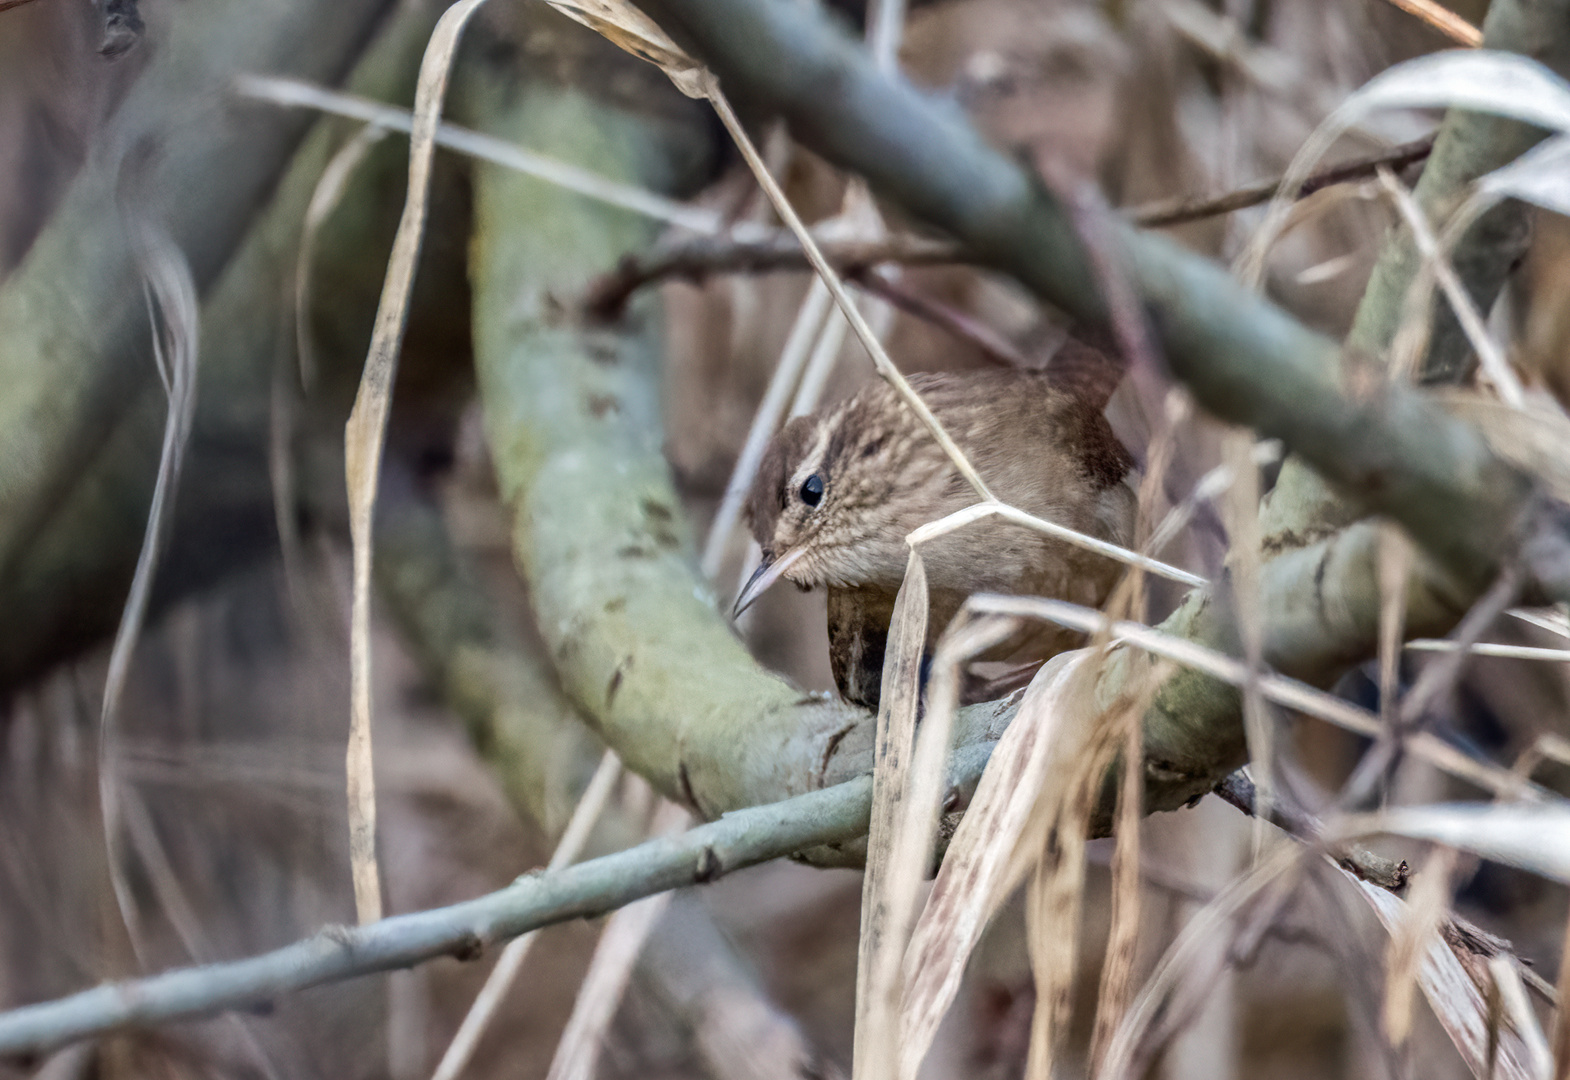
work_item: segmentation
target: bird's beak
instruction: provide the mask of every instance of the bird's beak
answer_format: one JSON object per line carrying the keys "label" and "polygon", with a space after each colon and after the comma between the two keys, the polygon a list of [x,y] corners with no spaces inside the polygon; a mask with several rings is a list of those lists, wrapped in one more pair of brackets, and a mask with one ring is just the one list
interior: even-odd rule
{"label": "bird's beak", "polygon": [[785,574],[786,570],[801,558],[805,548],[797,547],[786,552],[783,556],[773,559],[765,557],[746,583],[736,600],[732,615],[733,619],[739,617],[752,603]]}

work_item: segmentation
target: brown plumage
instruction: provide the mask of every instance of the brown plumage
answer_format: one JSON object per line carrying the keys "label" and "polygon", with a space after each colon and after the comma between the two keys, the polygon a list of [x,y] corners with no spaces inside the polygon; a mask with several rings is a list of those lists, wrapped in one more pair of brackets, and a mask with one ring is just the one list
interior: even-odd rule
{"label": "brown plumage", "polygon": [[[891,387],[879,381],[818,414],[794,419],[776,435],[761,464],[746,506],[751,528],[764,553],[764,565],[738,601],[738,611],[781,576],[805,588],[827,586],[831,660],[837,685],[846,699],[873,706],[877,702],[885,636],[908,554],[903,538],[915,528],[977,502],[977,496]],[[1028,512],[1102,539],[1127,545],[1132,535],[1135,499],[1127,480],[1133,463],[1101,412],[1103,396],[1065,388],[1047,374],[1021,371],[987,371],[963,374],[912,376],[913,385],[998,498]],[[931,643],[969,594],[986,591],[1049,596],[1100,607],[1120,573],[1117,563],[1019,526],[987,518],[922,546],[931,596],[928,639]],[[1041,659],[1072,644],[1072,634],[1034,628],[991,655],[996,659]]]}

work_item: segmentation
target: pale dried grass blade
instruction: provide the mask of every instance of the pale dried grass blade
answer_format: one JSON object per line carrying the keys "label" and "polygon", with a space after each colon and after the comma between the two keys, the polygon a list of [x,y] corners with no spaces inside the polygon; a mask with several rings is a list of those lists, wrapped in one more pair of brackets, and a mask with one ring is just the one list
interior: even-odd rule
{"label": "pale dried grass blade", "polygon": [[1392,5],[1418,18],[1436,30],[1462,45],[1471,48],[1481,47],[1484,35],[1480,29],[1434,0],[1386,0]]}
{"label": "pale dried grass blade", "polygon": [[1094,650],[1076,650],[1056,655],[1037,673],[990,759],[970,805],[953,838],[926,905],[918,921],[905,958],[906,983],[900,1051],[900,1080],[913,1080],[943,1018],[955,996],[968,959],[988,921],[1028,871],[1046,836],[1025,836],[1047,785],[1054,752],[1073,745],[1075,733],[1094,712]]}
{"label": "pale dried grass blade", "polygon": [[1153,1037],[1163,1025],[1169,1030],[1180,1027],[1199,1003],[1197,994],[1189,994],[1180,1000],[1178,995],[1185,985],[1205,987],[1228,965],[1228,947],[1236,921],[1270,887],[1284,875],[1297,869],[1303,849],[1289,845],[1277,848],[1256,864],[1255,868],[1223,889],[1186,923],[1134,1001],[1112,1039],[1098,1080],[1133,1080],[1144,1075],[1154,1052]]}
{"label": "pale dried grass blade", "polygon": [[1141,713],[1131,709],[1124,718],[1123,768],[1118,791],[1116,838],[1111,863],[1111,917],[1101,981],[1098,990],[1090,1059],[1093,1074],[1105,1059],[1112,1036],[1126,1013],[1134,985],[1134,974],[1141,918],[1141,823],[1143,816],[1143,768],[1129,768],[1127,762],[1143,762],[1143,729]]}
{"label": "pale dried grass blade", "polygon": [[[442,148],[520,172],[595,200],[700,233],[713,234],[725,231],[725,222],[717,212],[672,200],[645,189],[619,182],[587,169],[537,153],[511,142],[446,122],[436,126],[434,140]],[[236,90],[243,95],[283,106],[308,108],[361,121],[385,130],[411,133],[414,117],[409,110],[298,80],[283,77],[243,74],[236,79]],[[761,238],[772,233],[772,229],[737,227],[730,231],[738,239]]]}
{"label": "pale dried grass blade", "polygon": [[1440,849],[1430,855],[1423,868],[1415,877],[1402,918],[1391,928],[1386,957],[1386,984],[1381,1023],[1386,1036],[1394,1046],[1403,1044],[1410,1033],[1414,1000],[1420,968],[1430,949],[1438,940],[1438,927],[1449,914],[1453,875],[1457,859],[1454,850]]}
{"label": "pale dried grass blade", "polygon": [[[1527,1064],[1526,1050],[1512,1029],[1500,1030],[1496,1046],[1490,1036],[1490,1009],[1466,965],[1443,939],[1430,938],[1418,971],[1418,983],[1433,1012],[1472,1073],[1481,1080],[1538,1080]],[[1387,931],[1394,931],[1403,921],[1405,903],[1387,890],[1362,879],[1338,866],[1336,870],[1346,878],[1373,909]]]}
{"label": "pale dried grass blade", "polygon": [[1524,391],[1517,376],[1489,331],[1471,296],[1465,289],[1434,234],[1423,211],[1410,192],[1388,169],[1381,167],[1376,174],[1382,187],[1391,198],[1401,217],[1411,231],[1418,251],[1424,261],[1426,273],[1413,281],[1413,290],[1421,290],[1423,279],[1430,275],[1437,281],[1479,359],[1484,372],[1506,403],[1516,409],[1524,408]]}
{"label": "pale dried grass blade", "polygon": [[1207,580],[1189,572],[1118,545],[1081,533],[1045,519],[1034,516],[998,500],[988,500],[971,505],[912,531],[905,540],[909,545],[918,546],[945,534],[983,519],[995,516],[1158,576],[1194,587],[1202,587],[1208,584]]}
{"label": "pale dried grass blade", "polygon": [[[509,942],[466,1015],[433,1074],[433,1080],[456,1080],[471,1059],[480,1039],[517,977],[539,932],[531,931]],[[620,760],[608,749],[579,799],[546,867],[547,872],[565,868],[579,857],[621,774]]]}
{"label": "pale dried grass blade", "polygon": [[1570,131],[1570,85],[1543,65],[1519,55],[1489,50],[1443,52],[1420,57],[1391,67],[1354,92],[1316,129],[1294,158],[1271,205],[1238,265],[1239,279],[1255,287],[1262,280],[1266,255],[1281,233],[1293,206],[1293,196],[1326,152],[1342,134],[1375,110],[1422,108],[1461,108],[1509,117],[1555,131]]}
{"label": "pale dried grass blade", "polygon": [[[639,900],[615,911],[607,922],[575,1002],[573,1012],[559,1042],[546,1080],[593,1080],[599,1054],[642,947],[670,903],[674,893],[664,892]],[[691,815],[677,804],[662,802],[650,829],[655,836],[662,836],[681,831],[691,821]]]}
{"label": "pale dried grass blade", "polygon": [[1562,215],[1570,215],[1570,137],[1559,135],[1545,140],[1512,162],[1486,175],[1477,181],[1474,196],[1489,204],[1508,198],[1516,198]]}
{"label": "pale dried grass blade", "polygon": [[1511,609],[1506,613],[1515,618],[1556,634],[1561,637],[1570,638],[1570,620],[1560,608],[1548,608],[1546,609]]}
{"label": "pale dried grass blade", "polygon": [[1377,813],[1348,816],[1332,825],[1326,836],[1333,840],[1349,840],[1358,836],[1386,834],[1425,840],[1472,853],[1562,883],[1570,883],[1570,803],[1557,798],[1552,803],[1440,803],[1390,809]]}
{"label": "pale dried grass blade", "polygon": [[918,553],[912,549],[896,600],[888,633],[876,725],[873,796],[863,885],[857,972],[857,999],[852,1074],[855,1080],[886,1080],[895,1076],[898,1051],[901,962],[914,907],[914,890],[903,887],[911,872],[909,842],[902,843],[914,808],[905,804],[908,775],[912,762],[929,604],[925,568]]}
{"label": "pale dried grass blade", "polygon": [[[1146,663],[1131,678],[1128,690],[1099,715],[1083,713],[1076,720],[1083,730],[1077,739],[1060,741],[1034,821],[1027,832],[1041,838],[1034,848],[1036,863],[1027,894],[1026,921],[1036,995],[1026,1073],[1029,1080],[1052,1080],[1055,1051],[1070,1019],[1079,940],[1089,826],[1106,771],[1112,766],[1127,723],[1138,723],[1170,668]],[[1107,652],[1097,647],[1093,655],[1104,661]],[[1133,771],[1143,780],[1143,769]]]}
{"label": "pale dried grass blade", "polygon": [[1018,627],[1018,620],[989,617],[975,619],[962,612],[944,633],[934,651],[927,688],[925,712],[915,738],[910,767],[906,771],[882,879],[884,929],[875,942],[879,952],[872,962],[875,989],[883,992],[887,1014],[876,1018],[887,1029],[873,1029],[884,1041],[867,1052],[884,1055],[868,1064],[872,1074],[894,1078],[901,1066],[898,1043],[905,983],[905,956],[918,913],[920,885],[927,875],[937,835],[948,759],[964,666],[969,660],[1009,637]]}
{"label": "pale dried grass blade", "polygon": [[118,707],[146,614],[151,588],[178,485],[195,415],[200,323],[198,294],[187,260],[167,232],[134,210],[128,213],[128,227],[144,285],[153,337],[153,356],[169,401],[157,475],[139,556],[110,654],[101,708],[98,750],[98,785],[110,881],[120,915],[140,962],[137,905],[121,861],[118,780],[120,753]]}
{"label": "pale dried grass blade", "polygon": [[[1567,1080],[1570,1076],[1570,1004],[1566,1004],[1565,995],[1570,988],[1570,948],[1563,948],[1556,986],[1560,995],[1560,1006],[1555,1017],[1553,1037],[1554,1080]],[[1562,941],[1570,942],[1570,920],[1568,920]]]}
{"label": "pale dried grass blade", "polygon": [[[1103,634],[1240,687],[1247,677],[1247,666],[1236,659],[1142,624],[1110,620],[1100,612],[1069,603],[1039,598],[979,595],[968,601],[974,611],[1045,619],[1088,634]],[[1531,800],[1547,799],[1550,793],[1499,766],[1471,758],[1427,732],[1420,731],[1408,736],[1403,745],[1406,752],[1495,795]],[[1272,673],[1260,678],[1260,687],[1267,700],[1376,740],[1385,729],[1371,712],[1298,681]]]}
{"label": "pale dried grass blade", "polygon": [[1404,648],[1414,651],[1445,652],[1465,651],[1468,655],[1552,662],[1570,662],[1570,650],[1527,646],[1519,646],[1500,643],[1475,643],[1464,647],[1458,642],[1441,639],[1415,639],[1404,644]]}
{"label": "pale dried grass blade", "polygon": [[376,813],[372,741],[370,609],[372,529],[381,457],[398,357],[407,319],[409,297],[423,237],[435,145],[434,141],[453,56],[464,25],[486,0],[460,0],[440,17],[423,57],[417,83],[406,203],[395,237],[360,386],[345,433],[346,467],[353,555],[353,598],[351,618],[351,722],[347,755],[350,850],[357,915],[362,924],[381,918],[382,902],[375,847]]}
{"label": "pale dried grass blade", "polygon": [[1488,959],[1488,968],[1510,1024],[1521,1040],[1531,1074],[1541,1080],[1549,1080],[1553,1072],[1553,1056],[1536,1015],[1527,997],[1519,963],[1514,957],[1501,954]]}

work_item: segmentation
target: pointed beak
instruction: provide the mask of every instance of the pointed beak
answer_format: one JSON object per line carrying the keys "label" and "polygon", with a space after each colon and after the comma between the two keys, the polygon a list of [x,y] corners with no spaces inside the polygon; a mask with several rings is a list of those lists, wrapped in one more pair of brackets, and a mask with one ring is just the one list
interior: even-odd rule
{"label": "pointed beak", "polygon": [[750,577],[737,598],[732,614],[733,620],[741,615],[754,601],[783,576],[787,569],[795,563],[804,554],[804,549],[798,547],[786,552],[784,556],[774,559],[765,558]]}

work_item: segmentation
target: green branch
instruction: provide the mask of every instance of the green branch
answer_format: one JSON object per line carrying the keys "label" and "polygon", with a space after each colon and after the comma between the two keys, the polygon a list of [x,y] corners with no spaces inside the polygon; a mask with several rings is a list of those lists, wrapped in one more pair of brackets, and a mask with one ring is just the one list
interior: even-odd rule
{"label": "green branch", "polygon": [[526,875],[506,889],[448,907],[393,917],[359,928],[329,927],[311,938],[262,955],[237,961],[176,970],[137,980],[103,985],[62,999],[0,1013],[0,1056],[42,1051],[71,1041],[122,1029],[208,1016],[230,1009],[261,1007],[283,994],[367,974],[404,968],[442,956],[475,959],[484,949],[541,926],[600,915],[645,896],[687,885],[706,883],[733,871],[817,845],[851,840],[866,831],[871,799],[871,778],[863,778],[784,802],[740,811],[676,837],[664,838],[547,874]]}

